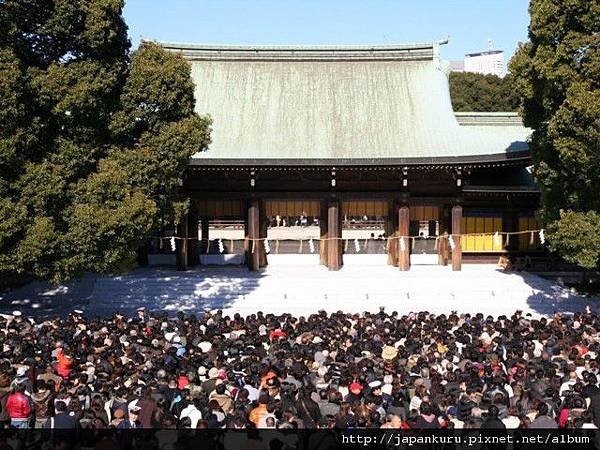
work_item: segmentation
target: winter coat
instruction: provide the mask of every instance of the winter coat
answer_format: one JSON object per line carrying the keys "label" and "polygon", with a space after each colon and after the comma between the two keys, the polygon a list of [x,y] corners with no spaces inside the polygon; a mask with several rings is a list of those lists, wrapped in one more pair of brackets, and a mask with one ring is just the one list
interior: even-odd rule
{"label": "winter coat", "polygon": [[11,394],[9,389],[0,389],[0,422],[5,422],[10,420],[10,417],[6,409],[6,404],[8,399],[10,395]]}
{"label": "winter coat", "polygon": [[420,414],[416,419],[413,426],[416,429],[436,429],[440,428],[440,424],[435,415],[433,415],[426,417]]}
{"label": "winter coat", "polygon": [[219,405],[223,411],[227,414],[228,414],[232,411],[233,407],[233,402],[230,396],[226,394],[218,394],[215,392],[209,396],[209,400],[216,400]]}
{"label": "winter coat", "polygon": [[33,393],[31,397],[33,405],[33,409],[35,413],[35,419],[44,419],[48,418],[51,414],[50,410],[51,406],[52,393],[49,391]]}
{"label": "winter coat", "polygon": [[252,409],[249,415],[249,419],[254,425],[258,427],[259,422],[262,417],[268,415],[267,406],[266,404],[259,404],[258,406]]}
{"label": "winter coat", "polygon": [[481,429],[506,429],[506,427],[504,423],[497,417],[489,417],[485,419],[481,425]]}
{"label": "winter coat", "polygon": [[531,423],[530,428],[537,429],[557,429],[558,425],[556,421],[548,416],[539,416]]}
{"label": "winter coat", "polygon": [[70,375],[72,366],[72,360],[65,355],[61,348],[56,354],[56,357],[58,361],[56,368],[56,372],[64,379],[68,379]]}
{"label": "winter coat", "polygon": [[15,392],[9,396],[7,400],[6,407],[7,412],[11,419],[25,419],[30,417],[31,411],[29,400],[27,396],[20,392]]}
{"label": "winter coat", "polygon": [[463,396],[459,401],[457,406],[458,412],[458,419],[464,422],[471,416],[471,409],[478,405],[467,396]]}
{"label": "winter coat", "polygon": [[52,418],[49,418],[45,424],[44,423],[44,428],[65,429],[78,429],[79,425],[76,419],[72,416],[67,413],[59,414]]}

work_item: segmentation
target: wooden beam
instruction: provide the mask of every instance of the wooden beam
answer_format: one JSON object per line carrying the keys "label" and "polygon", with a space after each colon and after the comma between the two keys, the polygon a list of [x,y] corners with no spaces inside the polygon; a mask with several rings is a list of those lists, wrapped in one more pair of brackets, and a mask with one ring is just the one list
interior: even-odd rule
{"label": "wooden beam", "polygon": [[254,199],[249,202],[248,209],[248,216],[247,220],[248,224],[248,235],[249,239],[248,246],[248,253],[247,262],[249,270],[254,271],[258,270],[260,267],[260,259],[259,242],[255,239],[259,239],[260,235],[260,207],[259,200]]}
{"label": "wooden beam", "polygon": [[452,271],[460,271],[462,266],[461,232],[462,212],[462,207],[458,205],[452,208],[452,216],[451,220],[452,232],[452,236],[454,243],[454,248],[452,251]]}
{"label": "wooden beam", "polygon": [[340,202],[336,200],[329,201],[327,210],[328,214],[328,238],[329,240],[327,246],[327,261],[328,269],[333,271],[341,269],[340,252],[341,239],[334,239],[337,238],[341,238],[340,213]]}
{"label": "wooden beam", "polygon": [[[408,271],[410,267],[410,239],[406,237],[409,235],[410,215],[410,211],[408,206],[403,206],[399,208],[398,215],[398,219],[399,227],[398,232],[399,236],[398,243],[398,266],[401,271]],[[401,238],[405,244],[403,246],[400,240]]]}

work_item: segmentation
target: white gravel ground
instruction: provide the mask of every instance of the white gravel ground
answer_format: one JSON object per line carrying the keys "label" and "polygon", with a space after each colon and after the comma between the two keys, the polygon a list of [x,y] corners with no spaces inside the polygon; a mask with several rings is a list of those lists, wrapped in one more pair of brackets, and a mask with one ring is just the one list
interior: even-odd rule
{"label": "white gravel ground", "polygon": [[132,313],[141,305],[151,310],[164,310],[174,314],[178,311],[196,313],[207,309],[222,309],[229,313],[249,314],[260,310],[266,313],[310,314],[319,310],[352,312],[377,311],[381,305],[388,311],[396,310],[402,313],[425,310],[436,313],[448,313],[452,311],[501,315],[519,310],[536,315],[551,315],[556,311],[569,312],[582,311],[587,303],[593,307],[597,300],[583,298],[554,283],[528,273],[505,273],[490,265],[463,265],[462,272],[452,272],[450,267],[414,265],[408,273],[386,265],[386,255],[345,255],[343,269],[334,273],[318,265],[318,255],[270,255],[268,267],[254,274],[241,267],[198,267],[185,272],[164,268],[145,268],[126,275],[97,277],[90,275],[79,281],[59,286],[52,286],[45,283],[32,283],[0,298],[0,313],[17,309],[29,314],[44,316],[61,315],[74,309],[82,309],[88,315],[109,315],[116,311]]}

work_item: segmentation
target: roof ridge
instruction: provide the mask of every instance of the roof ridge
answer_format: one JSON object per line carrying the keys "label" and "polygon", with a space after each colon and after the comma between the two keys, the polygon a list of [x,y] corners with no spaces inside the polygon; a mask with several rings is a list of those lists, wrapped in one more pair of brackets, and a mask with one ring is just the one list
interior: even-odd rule
{"label": "roof ridge", "polygon": [[440,44],[439,42],[394,43],[388,44],[320,44],[316,45],[310,44],[226,44],[204,43],[195,43],[171,41],[164,41],[148,39],[142,39],[142,42],[152,42],[169,49],[212,51],[301,51],[379,51],[419,49],[432,49]]}

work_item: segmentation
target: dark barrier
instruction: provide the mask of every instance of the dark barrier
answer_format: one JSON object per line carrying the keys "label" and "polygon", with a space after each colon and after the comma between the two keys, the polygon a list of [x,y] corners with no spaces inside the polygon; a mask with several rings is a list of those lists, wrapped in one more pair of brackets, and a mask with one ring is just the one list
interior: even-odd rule
{"label": "dark barrier", "polygon": [[600,433],[596,430],[475,430],[431,430],[415,431],[409,430],[357,429],[335,430],[296,430],[291,429],[263,430],[250,429],[242,430],[224,429],[212,430],[174,429],[154,430],[147,429],[127,430],[0,430],[0,450],[41,449],[48,450],[52,449],[73,450],[91,448],[106,450],[135,450],[139,449],[174,450],[201,449],[206,450],[253,449],[278,450],[382,449],[410,448],[459,449],[517,449],[521,448],[570,449],[588,449],[598,448]]}

